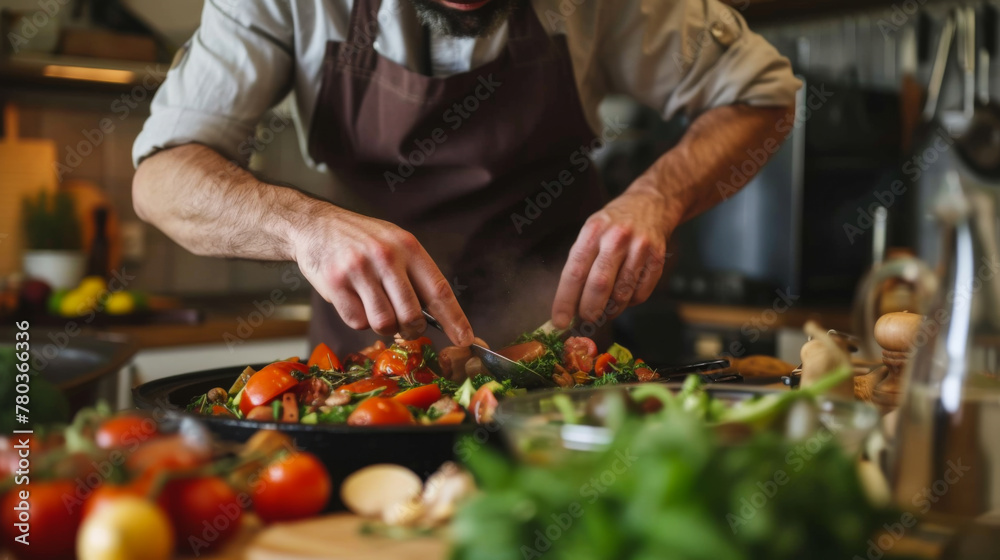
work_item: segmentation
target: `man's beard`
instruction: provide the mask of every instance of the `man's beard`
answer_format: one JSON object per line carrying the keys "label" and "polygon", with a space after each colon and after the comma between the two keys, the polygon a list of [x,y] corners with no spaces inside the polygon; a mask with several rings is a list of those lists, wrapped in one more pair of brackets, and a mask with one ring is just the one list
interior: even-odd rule
{"label": "man's beard", "polygon": [[449,36],[471,38],[488,36],[498,29],[507,18],[513,9],[520,8],[521,0],[493,0],[484,6],[473,11],[465,12],[449,8],[433,0],[411,0],[422,23],[430,28],[434,32]]}

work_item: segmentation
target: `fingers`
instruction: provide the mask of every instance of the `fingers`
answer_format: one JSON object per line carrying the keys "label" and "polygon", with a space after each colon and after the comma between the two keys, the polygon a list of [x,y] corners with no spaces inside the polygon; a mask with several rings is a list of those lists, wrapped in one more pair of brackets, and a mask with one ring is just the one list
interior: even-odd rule
{"label": "fingers", "polygon": [[416,338],[426,330],[426,322],[422,314],[419,300],[404,270],[401,274],[395,274],[389,277],[383,278],[383,286],[395,313],[396,319],[399,325],[399,333],[406,339],[411,340]]}
{"label": "fingers", "polygon": [[651,249],[645,253],[643,265],[638,271],[636,275],[638,284],[628,305],[636,305],[645,302],[651,296],[657,285],[662,275],[666,259],[665,250]]}
{"label": "fingers", "polygon": [[613,227],[606,232],[602,238],[600,245],[600,252],[592,267],[583,291],[579,308],[581,318],[590,321],[598,321],[609,307],[613,290],[616,287],[622,265],[628,255],[630,233],[623,228]]}
{"label": "fingers", "polygon": [[373,273],[361,273],[354,281],[354,287],[363,304],[369,326],[377,333],[383,336],[390,336],[400,330],[395,310],[386,293],[377,275]]}
{"label": "fingers", "polygon": [[474,335],[470,324],[453,293],[451,286],[425,251],[421,248],[412,257],[408,266],[409,277],[419,299],[423,301],[429,311],[438,319],[452,343],[458,346],[469,346],[473,341]]}
{"label": "fingers", "polygon": [[599,242],[600,238],[596,229],[588,225],[582,231],[571,249],[567,262],[562,272],[553,305],[552,314],[553,325],[561,329],[568,327],[577,311],[583,289],[599,251]]}
{"label": "fingers", "polygon": [[341,319],[351,328],[357,330],[363,330],[369,328],[365,307],[360,298],[353,291],[345,290],[339,290],[329,297],[324,296],[334,307]]}

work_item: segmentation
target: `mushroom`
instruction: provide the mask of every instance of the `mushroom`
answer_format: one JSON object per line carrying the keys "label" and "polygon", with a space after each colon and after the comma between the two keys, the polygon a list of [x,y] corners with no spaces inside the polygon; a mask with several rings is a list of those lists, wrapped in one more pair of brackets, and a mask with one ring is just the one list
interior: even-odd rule
{"label": "mushroom", "polygon": [[349,510],[358,515],[370,518],[384,518],[388,509],[406,503],[420,495],[423,486],[419,477],[411,470],[401,466],[392,464],[376,464],[361,469],[348,476],[341,485],[340,491],[342,500]]}

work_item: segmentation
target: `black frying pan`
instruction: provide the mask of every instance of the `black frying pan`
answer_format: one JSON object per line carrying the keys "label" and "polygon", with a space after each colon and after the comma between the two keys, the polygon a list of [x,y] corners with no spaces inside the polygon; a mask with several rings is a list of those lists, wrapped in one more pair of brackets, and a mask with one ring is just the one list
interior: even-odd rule
{"label": "black frying pan", "polygon": [[[493,445],[500,447],[496,426],[478,426],[474,425],[365,427],[323,424],[317,425],[269,423],[198,415],[199,419],[220,439],[243,443],[259,429],[276,429],[288,434],[299,448],[317,455],[329,471],[335,487],[327,510],[344,509],[339,497],[339,485],[346,476],[365,466],[381,463],[398,464],[409,468],[425,479],[445,462],[462,458],[476,446]],[[137,408],[169,415],[186,414],[184,410],[193,398],[215,387],[229,387],[245,367],[227,367],[173,376],[149,382],[133,389],[133,397]],[[464,443],[459,436],[472,435],[475,439]],[[266,364],[251,365],[257,371]]]}

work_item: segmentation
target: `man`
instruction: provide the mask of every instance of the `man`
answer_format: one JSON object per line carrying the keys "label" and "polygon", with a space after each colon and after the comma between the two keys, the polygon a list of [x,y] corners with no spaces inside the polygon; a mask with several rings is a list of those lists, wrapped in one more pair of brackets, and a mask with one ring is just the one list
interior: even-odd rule
{"label": "man", "polygon": [[[746,159],[747,150],[781,140],[798,85],[787,60],[748,28],[734,9],[709,0],[207,0],[200,28],[182,53],[153,101],[152,113],[134,147],[134,202],[137,213],[197,255],[295,261],[316,291],[312,336],[341,351],[366,345],[361,330],[412,335],[423,331],[422,305],[438,317],[454,345],[469,345],[475,332],[498,345],[549,317],[562,328],[575,317],[599,323],[648,298],[662,273],[668,237],[677,225],[719,202],[727,194],[715,187]],[[620,123],[600,120],[597,105],[608,94],[626,94],[669,117],[681,111],[693,120],[683,140],[614,200],[607,200],[588,157],[596,132],[620,130]],[[262,181],[230,162],[244,163],[246,142],[263,112],[293,90],[300,138],[312,162],[327,165],[353,200],[348,208]],[[463,287],[456,299],[449,279]]]}

